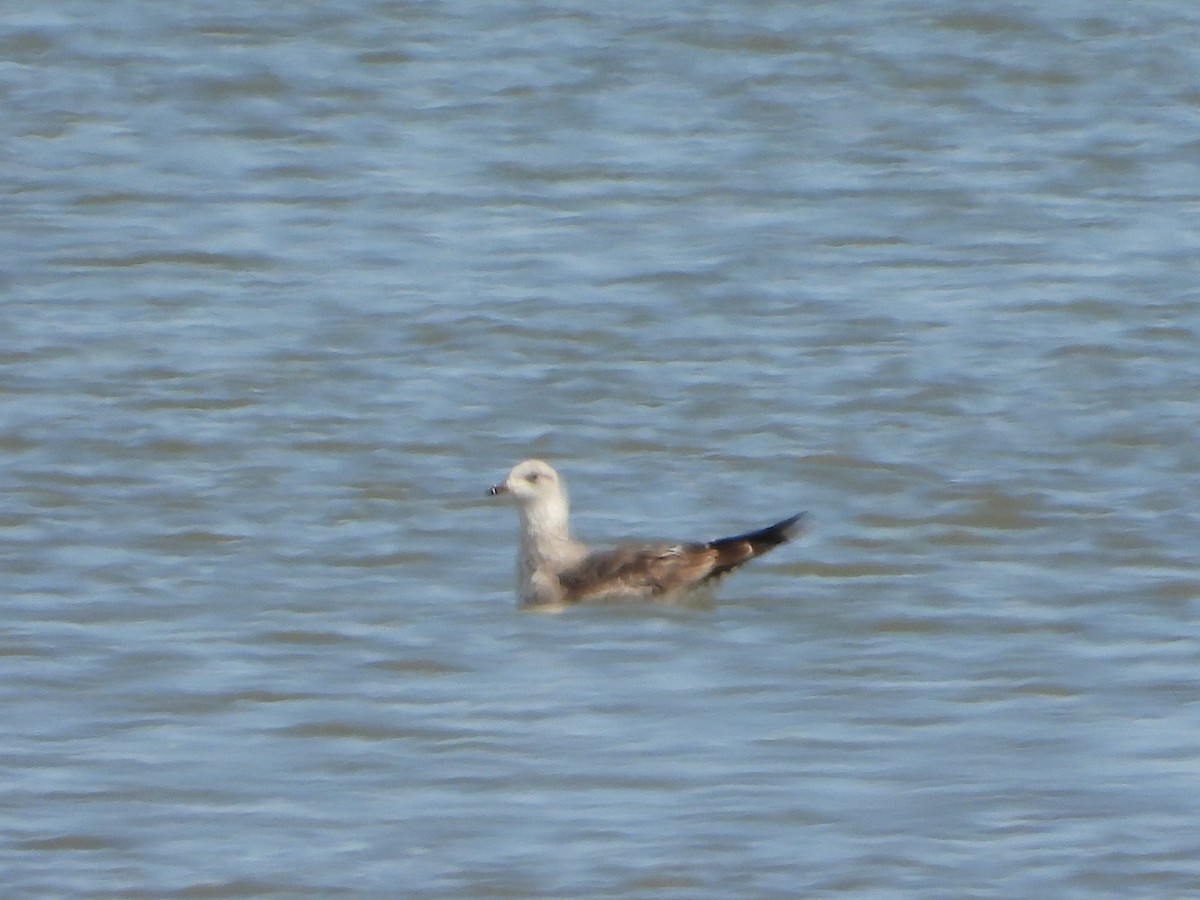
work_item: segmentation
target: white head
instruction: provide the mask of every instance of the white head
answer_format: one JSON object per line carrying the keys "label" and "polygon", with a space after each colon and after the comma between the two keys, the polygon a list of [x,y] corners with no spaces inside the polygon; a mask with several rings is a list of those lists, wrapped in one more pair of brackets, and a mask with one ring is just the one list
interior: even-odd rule
{"label": "white head", "polygon": [[492,496],[506,495],[516,500],[521,527],[521,548],[518,554],[518,584],[523,603],[561,601],[562,589],[556,575],[586,555],[586,549],[571,539],[568,521],[568,500],[563,483],[553,468],[541,460],[525,460],[514,466],[505,480],[490,489]]}
{"label": "white head", "polygon": [[553,468],[542,460],[530,459],[521,462],[514,466],[505,480],[489,489],[492,496],[510,495],[523,507],[548,503],[565,505],[565,489],[560,478]]}

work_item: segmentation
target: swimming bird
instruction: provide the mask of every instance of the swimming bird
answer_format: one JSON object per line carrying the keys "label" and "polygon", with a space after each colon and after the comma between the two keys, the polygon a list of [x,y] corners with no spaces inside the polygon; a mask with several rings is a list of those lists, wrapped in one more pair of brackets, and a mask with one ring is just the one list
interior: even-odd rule
{"label": "swimming bird", "polygon": [[713,582],[743,564],[794,538],[802,529],[803,512],[759,530],[706,542],[626,542],[607,550],[592,551],[571,537],[568,520],[569,506],[565,485],[556,471],[544,461],[530,458],[515,465],[505,480],[489,489],[492,496],[506,495],[517,502],[521,528],[517,570],[518,605],[522,608],[555,611],[577,604],[599,602],[677,601]]}

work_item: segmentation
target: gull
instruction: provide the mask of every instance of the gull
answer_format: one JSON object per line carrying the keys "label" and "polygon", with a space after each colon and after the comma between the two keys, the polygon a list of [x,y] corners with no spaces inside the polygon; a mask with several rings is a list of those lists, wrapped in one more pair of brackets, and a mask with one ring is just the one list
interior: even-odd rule
{"label": "gull", "polygon": [[489,489],[492,496],[508,496],[517,502],[521,528],[517,573],[518,605],[523,609],[557,611],[576,604],[602,602],[675,602],[710,584],[743,564],[794,538],[802,529],[803,512],[759,530],[706,542],[662,543],[627,542],[607,550],[592,551],[571,537],[568,522],[569,505],[565,485],[555,470],[544,461],[530,458],[515,465],[505,480]]}

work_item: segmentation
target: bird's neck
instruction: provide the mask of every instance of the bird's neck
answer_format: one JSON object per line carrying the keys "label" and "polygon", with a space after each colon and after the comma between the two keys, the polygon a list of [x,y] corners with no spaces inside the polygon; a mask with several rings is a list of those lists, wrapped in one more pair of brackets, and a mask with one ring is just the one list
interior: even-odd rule
{"label": "bird's neck", "polygon": [[569,507],[566,496],[539,497],[538,499],[520,508],[523,550],[541,561],[553,561],[574,545],[569,532],[568,517]]}

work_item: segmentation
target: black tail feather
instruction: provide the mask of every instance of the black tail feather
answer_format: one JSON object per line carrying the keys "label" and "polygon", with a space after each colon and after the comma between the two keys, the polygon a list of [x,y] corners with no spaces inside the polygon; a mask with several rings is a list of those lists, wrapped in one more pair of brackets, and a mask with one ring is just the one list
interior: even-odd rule
{"label": "black tail feather", "polygon": [[789,541],[803,530],[802,522],[807,516],[807,511],[798,514],[764,528],[736,536],[720,539],[710,542],[710,547],[719,548],[723,545],[745,542],[750,544],[756,555]]}
{"label": "black tail feather", "polygon": [[803,521],[808,513],[803,512],[764,528],[750,532],[709,542],[707,546],[718,552],[716,564],[708,578],[718,578],[748,561],[767,552],[775,547],[788,542],[803,530]]}

